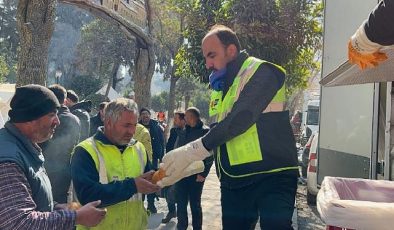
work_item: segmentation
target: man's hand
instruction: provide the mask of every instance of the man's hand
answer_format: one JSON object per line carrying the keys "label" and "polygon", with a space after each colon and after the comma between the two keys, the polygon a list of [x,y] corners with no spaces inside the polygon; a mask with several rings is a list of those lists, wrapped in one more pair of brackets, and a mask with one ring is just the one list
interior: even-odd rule
{"label": "man's hand", "polygon": [[205,177],[204,177],[199,174],[197,174],[196,182],[204,182],[205,181]]}
{"label": "man's hand", "polygon": [[54,210],[67,210],[68,208],[68,204],[66,203],[58,203],[54,206]]}
{"label": "man's hand", "polygon": [[76,224],[83,225],[89,227],[93,227],[98,225],[102,220],[105,216],[107,211],[106,209],[95,208],[102,203],[101,202],[100,200],[98,201],[91,202],[83,206],[79,209],[76,212]]}
{"label": "man's hand", "polygon": [[135,183],[137,188],[137,190],[139,193],[148,194],[154,193],[160,190],[160,186],[157,185],[152,183],[151,182],[154,171],[150,171],[138,177],[134,178]]}
{"label": "man's hand", "polygon": [[153,173],[154,175],[155,171],[153,170],[149,170],[151,171],[147,172],[140,176],[142,178],[151,182],[152,182]]}

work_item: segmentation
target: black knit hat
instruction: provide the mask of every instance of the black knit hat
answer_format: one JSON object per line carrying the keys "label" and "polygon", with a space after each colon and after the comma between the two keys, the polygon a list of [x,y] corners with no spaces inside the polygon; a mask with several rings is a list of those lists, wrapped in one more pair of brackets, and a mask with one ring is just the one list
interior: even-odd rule
{"label": "black knit hat", "polygon": [[149,113],[149,115],[151,115],[151,111],[150,113],[149,109],[145,108],[141,108],[140,110],[140,114],[145,111]]}
{"label": "black knit hat", "polygon": [[53,92],[44,86],[31,84],[16,88],[15,94],[11,100],[10,105],[11,109],[8,113],[11,122],[15,123],[19,123],[31,121],[39,118],[51,112],[53,112],[60,107],[58,100]]}

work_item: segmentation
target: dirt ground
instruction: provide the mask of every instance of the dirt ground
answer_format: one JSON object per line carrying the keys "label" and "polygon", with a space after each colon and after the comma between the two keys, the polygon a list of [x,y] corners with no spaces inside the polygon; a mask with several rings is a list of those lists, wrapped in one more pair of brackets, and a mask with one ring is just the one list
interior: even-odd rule
{"label": "dirt ground", "polygon": [[298,219],[298,230],[324,230],[325,226],[321,219],[317,210],[316,206],[310,206],[307,204],[306,193],[306,185],[299,184],[298,187],[296,198],[297,209]]}

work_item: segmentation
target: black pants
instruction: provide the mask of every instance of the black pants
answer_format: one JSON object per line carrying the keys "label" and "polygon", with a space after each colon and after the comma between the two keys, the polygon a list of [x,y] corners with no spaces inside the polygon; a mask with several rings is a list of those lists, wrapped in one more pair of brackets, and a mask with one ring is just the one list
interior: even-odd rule
{"label": "black pants", "polygon": [[176,210],[176,203],[167,202],[168,210],[169,214],[170,213],[174,212],[175,214]]}
{"label": "black pants", "polygon": [[148,204],[148,208],[153,207],[155,207],[155,203],[154,203],[156,195],[153,193],[152,194],[148,194],[147,197]]}
{"label": "black pants", "polygon": [[190,200],[190,205],[192,217],[192,222],[193,230],[202,230],[202,220],[203,222],[201,203],[201,198],[204,182],[196,182],[196,175],[194,175],[183,179],[176,184],[177,198],[177,216],[178,220],[177,229],[180,230],[186,230],[188,226],[188,220],[187,205]]}
{"label": "black pants", "polygon": [[267,175],[262,178],[257,183],[237,189],[229,189],[222,187],[221,190],[222,216],[222,224],[224,230],[254,229],[259,216],[260,218],[260,227],[264,230],[284,230],[293,229],[291,225],[297,187],[297,174],[281,173]]}

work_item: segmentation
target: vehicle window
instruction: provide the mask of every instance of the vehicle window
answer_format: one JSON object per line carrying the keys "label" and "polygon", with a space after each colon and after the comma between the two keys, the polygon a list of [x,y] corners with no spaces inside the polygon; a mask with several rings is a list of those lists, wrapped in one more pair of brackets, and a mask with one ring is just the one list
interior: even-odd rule
{"label": "vehicle window", "polygon": [[307,116],[307,125],[318,125],[319,119],[319,109],[317,108],[315,109],[308,109]]}

